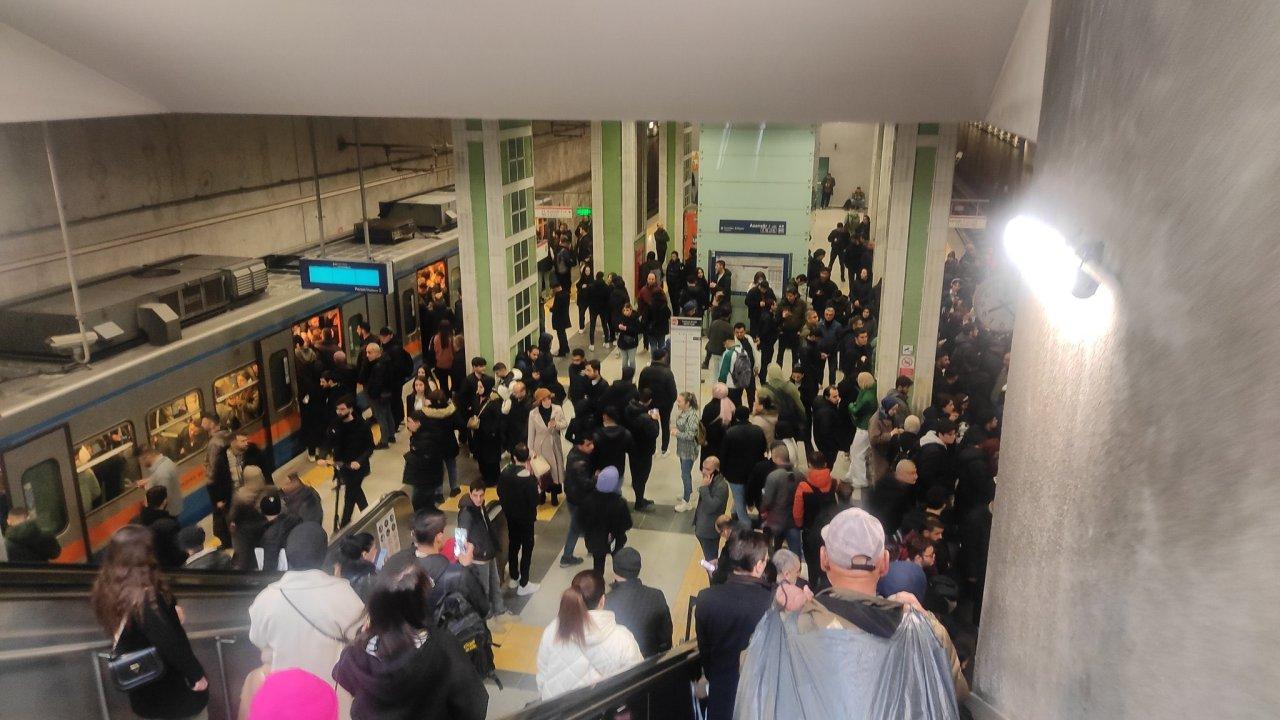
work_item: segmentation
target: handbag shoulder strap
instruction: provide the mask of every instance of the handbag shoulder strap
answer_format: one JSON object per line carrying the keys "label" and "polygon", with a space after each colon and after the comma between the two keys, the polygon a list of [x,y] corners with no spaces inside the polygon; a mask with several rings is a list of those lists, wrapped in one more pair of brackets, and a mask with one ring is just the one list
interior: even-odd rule
{"label": "handbag shoulder strap", "polygon": [[280,594],[299,616],[313,629],[324,637],[332,641],[345,645],[349,642],[346,638],[335,637],[321,629],[304,613],[298,607],[281,588]]}

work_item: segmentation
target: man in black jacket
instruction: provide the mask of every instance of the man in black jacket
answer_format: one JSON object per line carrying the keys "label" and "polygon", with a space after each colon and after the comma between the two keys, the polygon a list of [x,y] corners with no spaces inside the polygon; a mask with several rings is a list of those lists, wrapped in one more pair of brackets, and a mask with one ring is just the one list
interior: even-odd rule
{"label": "man in black jacket", "polygon": [[381,430],[379,442],[376,447],[380,449],[388,448],[390,443],[394,442],[396,425],[392,408],[398,403],[399,385],[396,379],[396,371],[391,361],[376,342],[370,342],[365,345],[365,356],[367,360],[362,381],[372,409],[374,418]]}
{"label": "man in black jacket", "polygon": [[949,419],[944,418],[937,421],[935,430],[926,433],[921,439],[916,463],[919,474],[917,493],[921,500],[930,487],[941,486],[953,493],[956,489],[956,475],[952,447],[956,443],[957,431],[956,424]]}
{"label": "man in black jacket", "polygon": [[497,484],[497,492],[508,527],[508,544],[509,586],[516,588],[519,596],[533,595],[541,585],[529,581],[534,541],[534,529],[540,497],[537,483],[530,466],[529,450],[525,442],[517,442],[511,450],[511,463],[503,469]]}
{"label": "man in black jacket", "polygon": [[739,675],[741,653],[745,650],[758,623],[773,602],[773,592],[762,578],[768,559],[768,542],[761,532],[745,532],[733,538],[721,561],[729,561],[731,573],[727,581],[702,590],[696,598],[695,619],[700,660],[709,684],[707,720],[730,720],[733,715]]}
{"label": "man in black jacket", "polygon": [[179,548],[177,538],[180,527],[177,518],[167,511],[168,491],[166,487],[158,485],[147,488],[145,495],[145,505],[132,523],[149,528],[153,535],[153,541],[157,562],[164,568],[174,568],[182,565],[186,558],[185,553]]}
{"label": "man in black jacket", "polygon": [[386,577],[394,577],[411,562],[419,564],[433,580],[433,587],[428,596],[428,607],[434,617],[449,596],[460,596],[482,619],[489,615],[490,607],[488,598],[473,574],[468,569],[473,562],[474,546],[469,537],[467,547],[456,549],[457,563],[452,563],[441,553],[450,536],[447,532],[447,519],[444,513],[438,510],[427,509],[416,512],[413,518],[413,546],[402,550],[389,558],[380,572]]}
{"label": "man in black jacket", "polygon": [[601,415],[601,425],[596,431],[594,438],[595,450],[593,460],[593,469],[598,470],[610,466],[617,468],[620,477],[624,475],[625,461],[634,441],[632,435],[626,428],[619,425],[617,421],[621,414],[618,410],[606,407]]}
{"label": "man in black jacket", "polygon": [[362,486],[363,480],[370,474],[370,460],[374,447],[371,429],[364,419],[356,415],[354,398],[347,396],[338,400],[335,408],[336,420],[330,427],[328,433],[328,446],[337,481],[343,486],[344,501],[340,525],[345,526],[349,523],[355,507],[364,510],[368,505]]}
{"label": "man in black jacket", "polygon": [[616,411],[615,418],[620,416],[635,397],[638,391],[633,379],[635,375],[635,367],[623,366],[620,379],[609,385],[601,400],[601,406],[610,407]]}
{"label": "man in black jacket", "polygon": [[[379,343],[391,369],[391,375],[397,383],[396,388],[402,386],[411,379],[414,373],[414,363],[412,357],[405,349],[401,341],[395,335],[389,327],[383,326],[379,332]],[[398,402],[391,402],[392,415],[397,427],[404,422],[404,406]]]}
{"label": "man in black jacket", "polygon": [[267,494],[259,502],[259,509],[266,522],[259,536],[256,547],[262,548],[263,556],[261,570],[272,572],[278,570],[279,554],[285,549],[290,532],[302,522],[295,516],[284,514],[279,496],[275,494]]}
{"label": "man in black jacket", "polygon": [[571,351],[571,359],[567,369],[567,376],[569,381],[568,396],[571,402],[576,403],[585,397],[589,381],[585,374],[587,363],[584,351],[580,348],[576,348]]}
{"label": "man in black jacket", "polygon": [[644,498],[644,492],[651,470],[659,433],[658,410],[652,407],[652,394],[647,390],[640,390],[636,398],[629,403],[626,412],[627,425],[634,441],[628,454],[630,464],[632,485],[636,497],[634,507],[637,512],[643,511],[652,506],[653,502]]}
{"label": "man in black jacket", "polygon": [[605,598],[605,609],[613,612],[618,623],[630,630],[640,648],[643,656],[648,657],[667,651],[672,647],[673,626],[670,611],[664,593],[659,589],[646,586],[638,579],[643,562],[640,553],[632,547],[624,547],[616,553],[613,559],[613,569],[617,579]]}
{"label": "man in black jacket", "polygon": [[475,481],[469,486],[468,493],[459,500],[458,526],[468,532],[468,541],[473,549],[472,562],[469,569],[484,591],[490,603],[489,617],[500,615],[506,612],[503,600],[500,575],[496,555],[498,547],[497,538],[485,509],[486,484],[482,479]]}
{"label": "man in black jacket", "polygon": [[893,538],[899,530],[905,514],[911,509],[915,495],[918,477],[915,464],[911,460],[901,459],[895,467],[892,476],[877,480],[872,490],[866,510],[879,520],[887,538]]}
{"label": "man in black jacket", "polygon": [[594,488],[595,483],[591,456],[595,448],[594,437],[590,434],[583,434],[575,439],[575,444],[566,456],[564,490],[570,516],[570,526],[560,560],[560,567],[569,567],[579,564],[584,561],[573,554],[581,534],[582,520],[580,515],[584,501]]}
{"label": "man in black jacket", "polygon": [[230,436],[226,447],[212,458],[212,471],[208,486],[208,492],[213,508],[213,532],[227,549],[231,547],[231,536],[227,520],[227,514],[230,509],[232,495],[243,483],[243,469],[248,466],[256,466],[265,471],[261,452],[250,440],[246,431],[237,431]]}
{"label": "man in black jacket", "polygon": [[551,326],[555,330],[558,342],[557,357],[566,357],[569,351],[568,344],[567,329],[571,326],[570,309],[570,295],[567,284],[562,285],[557,281],[553,286],[553,296],[551,308]]}
{"label": "man in black jacket", "polygon": [[763,459],[768,448],[766,438],[761,428],[749,422],[750,411],[746,408],[738,408],[735,412],[731,427],[727,429],[721,443],[718,456],[721,461],[721,470],[729,484],[733,502],[732,513],[743,528],[749,529],[751,524],[747,509],[747,485],[750,474],[755,465]]}
{"label": "man in black jacket", "polygon": [[674,375],[667,362],[668,358],[666,349],[653,352],[652,362],[639,373],[638,387],[641,392],[648,390],[652,398],[652,406],[658,410],[662,451],[664,456],[668,455],[670,438],[670,414],[678,393]]}
{"label": "man in black jacket", "polygon": [[816,449],[833,462],[838,453],[847,450],[852,442],[852,428],[848,413],[843,411],[841,394],[835,386],[828,386],[821,397],[814,401],[812,416],[812,432]]}

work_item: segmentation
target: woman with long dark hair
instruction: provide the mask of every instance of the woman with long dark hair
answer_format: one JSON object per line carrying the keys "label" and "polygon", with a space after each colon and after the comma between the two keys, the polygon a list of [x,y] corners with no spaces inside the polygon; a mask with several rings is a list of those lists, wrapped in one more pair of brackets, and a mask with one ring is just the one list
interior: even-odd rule
{"label": "woman with long dark hair", "polygon": [[642,661],[643,656],[633,635],[627,628],[617,623],[613,612],[604,609],[605,583],[602,575],[594,570],[584,570],[575,575],[570,586],[563,592],[557,617],[544,631],[537,654],[537,683],[542,699],[548,699],[595,683],[617,674]]}
{"label": "woman with long dark hair", "polygon": [[379,578],[368,599],[366,611],[368,622],[352,644],[345,648],[333,671],[333,678],[354,697],[350,715],[355,720],[379,720],[421,718],[449,718],[459,720],[483,720],[487,714],[488,694],[480,678],[459,642],[448,630],[437,626],[432,620],[427,600],[432,584],[425,570],[415,562],[397,573]]}
{"label": "woman with long dark hair", "polygon": [[129,697],[132,711],[143,719],[207,718],[208,682],[203,667],[194,655],[182,625],[181,612],[162,576],[156,559],[152,533],[148,528],[136,525],[126,525],[113,534],[106,549],[100,570],[91,592],[91,605],[99,625],[115,638],[114,653],[121,655],[154,647],[158,652],[164,672],[157,678],[131,691]]}

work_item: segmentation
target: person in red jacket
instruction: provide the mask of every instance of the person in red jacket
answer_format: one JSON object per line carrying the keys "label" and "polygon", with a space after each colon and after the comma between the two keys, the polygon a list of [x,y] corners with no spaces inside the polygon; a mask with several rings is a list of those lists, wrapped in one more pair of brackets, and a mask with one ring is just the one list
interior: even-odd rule
{"label": "person in red jacket", "polygon": [[820,533],[821,529],[817,520],[822,510],[836,504],[835,489],[827,459],[821,451],[816,451],[809,456],[809,470],[806,478],[797,484],[792,507],[794,525],[801,530],[804,557],[809,571],[810,582],[816,587],[823,587],[818,579],[823,578],[819,560],[819,550],[822,544]]}

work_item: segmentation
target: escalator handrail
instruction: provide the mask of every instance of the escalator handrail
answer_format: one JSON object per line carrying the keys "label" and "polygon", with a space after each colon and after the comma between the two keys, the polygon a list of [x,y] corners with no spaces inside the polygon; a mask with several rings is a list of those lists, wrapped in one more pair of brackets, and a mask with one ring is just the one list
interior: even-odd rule
{"label": "escalator handrail", "polygon": [[686,642],[673,648],[662,655],[654,656],[627,670],[593,685],[545,701],[541,701],[506,716],[502,720],[582,720],[596,717],[600,713],[617,707],[641,690],[645,686],[676,672],[688,672],[692,679],[694,670],[701,666],[696,642]]}
{"label": "escalator handrail", "polygon": [[[0,663],[20,661],[21,662],[92,651],[109,650],[115,643],[110,638],[102,640],[13,650],[0,651]],[[216,639],[248,634],[249,625],[235,627],[193,631],[187,633],[188,640]]]}

